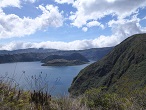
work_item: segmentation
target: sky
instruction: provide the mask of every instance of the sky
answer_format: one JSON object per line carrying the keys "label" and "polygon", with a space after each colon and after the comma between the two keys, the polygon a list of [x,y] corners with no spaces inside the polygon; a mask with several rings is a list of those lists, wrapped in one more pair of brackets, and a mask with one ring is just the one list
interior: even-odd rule
{"label": "sky", "polygon": [[128,37],[134,34],[146,33],[146,0],[0,0],[0,50],[11,50],[31,48],[43,48],[65,50],[80,50],[92,48],[96,48],[109,47],[114,46],[118,44]]}

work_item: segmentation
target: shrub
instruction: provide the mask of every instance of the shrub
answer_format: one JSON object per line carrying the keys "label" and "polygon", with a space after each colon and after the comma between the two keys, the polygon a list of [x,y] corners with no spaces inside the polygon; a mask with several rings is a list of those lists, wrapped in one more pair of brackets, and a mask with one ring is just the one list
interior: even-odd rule
{"label": "shrub", "polygon": [[131,108],[133,107],[133,103],[131,99],[131,97],[120,97],[118,94],[114,93],[110,93],[104,92],[104,89],[106,88],[101,88],[95,89],[97,88],[93,88],[91,89],[86,91],[82,102],[87,104],[87,106],[91,109],[96,110],[100,109],[98,110],[127,110],[131,109],[132,110]]}

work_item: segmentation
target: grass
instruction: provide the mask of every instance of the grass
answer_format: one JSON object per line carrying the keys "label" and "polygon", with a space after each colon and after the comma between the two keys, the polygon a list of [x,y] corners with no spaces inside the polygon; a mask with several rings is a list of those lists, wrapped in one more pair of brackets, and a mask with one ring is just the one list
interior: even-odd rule
{"label": "grass", "polygon": [[[22,90],[20,90],[19,86],[15,81],[13,78],[10,78],[6,76],[4,77],[0,77],[0,110],[88,110],[88,109],[85,105],[81,104],[81,98],[77,98],[75,99],[68,96],[51,97],[51,96],[49,93],[50,90],[48,88],[48,82],[46,78],[44,79],[40,73],[38,76],[33,76],[30,78],[25,78],[28,83],[29,87],[30,85],[30,90],[26,91]],[[56,82],[58,81],[57,79]]]}
{"label": "grass", "polygon": [[13,84],[10,83],[12,83],[11,80],[3,80],[1,77],[0,82],[0,110],[145,110],[146,108],[146,101],[145,103],[146,97],[146,88],[142,90],[136,90],[134,91],[130,94],[124,97],[121,96],[115,93],[110,93],[104,92],[106,88],[93,88],[89,90],[86,91],[84,95],[73,98],[74,97],[67,96],[51,97],[51,95],[46,92],[42,91],[35,90],[33,91],[27,91],[19,90],[17,85]]}
{"label": "grass", "polygon": [[0,84],[0,109],[3,110],[88,110],[86,106],[81,105],[81,101],[80,98],[73,99],[68,96],[64,96],[56,97],[51,98],[51,94],[50,96],[46,91],[46,93],[34,90],[34,92],[29,91],[17,90],[16,87],[11,87],[10,83],[2,82]]}

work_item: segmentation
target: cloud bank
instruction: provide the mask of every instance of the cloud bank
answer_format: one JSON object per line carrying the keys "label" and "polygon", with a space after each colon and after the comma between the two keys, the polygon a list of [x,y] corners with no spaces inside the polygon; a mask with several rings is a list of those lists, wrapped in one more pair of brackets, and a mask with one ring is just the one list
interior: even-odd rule
{"label": "cloud bank", "polygon": [[15,50],[19,49],[34,48],[41,48],[52,49],[67,50],[80,50],[92,48],[96,48],[111,46],[115,46],[112,44],[116,44],[119,43],[117,39],[113,36],[110,37],[111,40],[110,41],[108,36],[101,36],[96,39],[90,40],[78,40],[70,42],[53,42],[49,41],[37,43],[25,42],[12,42],[5,45],[0,45],[0,50]]}

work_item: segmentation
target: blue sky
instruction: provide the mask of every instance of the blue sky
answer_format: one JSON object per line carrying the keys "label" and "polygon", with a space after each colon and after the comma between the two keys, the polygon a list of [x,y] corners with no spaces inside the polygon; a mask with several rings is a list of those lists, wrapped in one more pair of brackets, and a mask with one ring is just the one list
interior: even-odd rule
{"label": "blue sky", "polygon": [[30,48],[51,48],[65,50],[76,50],[92,48],[97,48],[115,46],[128,37],[134,34],[141,33],[146,33],[146,0],[85,0],[0,0],[0,50],[10,50]]}

